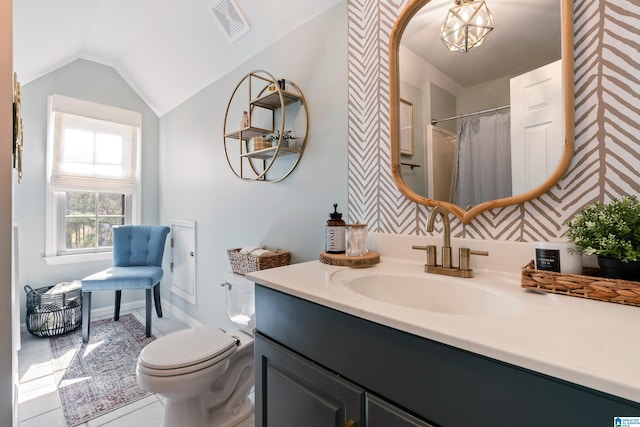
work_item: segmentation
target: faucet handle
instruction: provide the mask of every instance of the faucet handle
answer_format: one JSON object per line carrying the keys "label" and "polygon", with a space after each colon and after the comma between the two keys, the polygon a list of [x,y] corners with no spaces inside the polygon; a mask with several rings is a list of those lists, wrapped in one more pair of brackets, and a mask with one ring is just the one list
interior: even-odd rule
{"label": "faucet handle", "polygon": [[436,266],[437,264],[437,256],[436,245],[428,245],[426,248],[426,266]]}
{"label": "faucet handle", "polygon": [[464,270],[471,271],[470,262],[470,255],[488,256],[490,252],[484,251],[472,250],[468,248],[459,248],[459,266],[460,270]]}
{"label": "faucet handle", "polygon": [[436,246],[434,245],[430,245],[422,246],[418,245],[414,245],[413,244],[412,249],[421,250],[425,250],[426,252],[426,266],[436,266],[437,264]]}

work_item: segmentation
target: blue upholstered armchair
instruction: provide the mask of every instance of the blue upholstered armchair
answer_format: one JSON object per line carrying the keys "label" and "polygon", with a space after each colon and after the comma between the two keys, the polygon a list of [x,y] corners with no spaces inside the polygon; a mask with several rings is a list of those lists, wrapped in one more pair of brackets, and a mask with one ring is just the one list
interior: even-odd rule
{"label": "blue upholstered armchair", "polygon": [[115,290],[115,303],[114,320],[119,320],[121,295],[122,290],[135,289],[146,289],[146,336],[151,336],[152,311],[151,293],[153,288],[153,297],[158,317],[162,317],[162,312],[160,298],[160,281],[163,276],[162,261],[166,238],[171,228],[164,226],[134,225],[128,226],[117,226],[112,229],[113,235],[113,266],[107,269],[81,279],[83,300],[82,304],[83,342],[88,343],[90,335],[91,293],[95,291]]}

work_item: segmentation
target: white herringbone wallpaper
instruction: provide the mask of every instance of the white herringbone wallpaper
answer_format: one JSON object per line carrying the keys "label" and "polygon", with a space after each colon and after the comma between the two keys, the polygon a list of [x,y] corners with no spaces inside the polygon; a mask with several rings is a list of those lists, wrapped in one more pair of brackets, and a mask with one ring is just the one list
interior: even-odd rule
{"label": "white herringbone wallpaper", "polygon": [[[637,0],[574,0],[575,153],[570,169],[562,180],[543,196],[523,204],[483,212],[465,227],[452,217],[452,234],[457,237],[519,241],[544,240],[563,236],[566,221],[585,205],[595,200],[605,201],[623,194],[640,194],[640,21],[640,5]],[[348,216],[350,220],[368,223],[371,231],[398,234],[425,234],[427,208],[406,200],[396,187],[390,169],[389,79],[388,46],[391,28],[407,0],[348,0],[349,23],[348,48],[349,79],[349,197]]]}

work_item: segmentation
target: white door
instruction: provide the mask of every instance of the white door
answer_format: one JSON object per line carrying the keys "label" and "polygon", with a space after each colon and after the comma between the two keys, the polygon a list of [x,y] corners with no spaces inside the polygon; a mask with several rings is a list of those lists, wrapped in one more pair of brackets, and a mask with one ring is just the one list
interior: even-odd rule
{"label": "white door", "polygon": [[171,270],[171,284],[170,291],[178,296],[195,305],[196,303],[196,251],[195,228],[195,221],[179,220],[171,220],[171,249],[172,253]]}
{"label": "white door", "polygon": [[455,178],[457,167],[457,158],[458,152],[456,135],[444,129],[431,125],[427,125],[428,193],[429,198],[453,203],[453,196],[455,185]]}
{"label": "white door", "polygon": [[564,140],[564,120],[561,60],[557,61],[511,79],[510,95],[511,109],[511,129],[512,185],[514,195],[523,193],[541,185],[557,167],[561,157]]}

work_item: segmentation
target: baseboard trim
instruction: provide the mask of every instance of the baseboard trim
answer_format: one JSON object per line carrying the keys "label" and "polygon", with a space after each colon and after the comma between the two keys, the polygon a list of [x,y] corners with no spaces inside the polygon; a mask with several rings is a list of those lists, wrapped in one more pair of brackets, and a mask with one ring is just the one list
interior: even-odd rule
{"label": "baseboard trim", "polygon": [[186,324],[191,327],[200,327],[205,325],[203,323],[190,316],[183,311],[179,309],[166,300],[162,299],[162,306],[164,311],[166,306],[168,312],[169,312],[176,318],[182,321]]}

